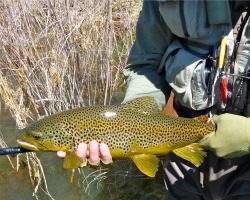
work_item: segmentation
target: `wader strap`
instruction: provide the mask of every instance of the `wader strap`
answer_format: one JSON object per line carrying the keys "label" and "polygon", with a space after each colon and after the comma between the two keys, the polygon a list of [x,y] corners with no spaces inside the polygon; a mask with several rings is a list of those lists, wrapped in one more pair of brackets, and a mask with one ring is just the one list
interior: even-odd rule
{"label": "wader strap", "polygon": [[[226,112],[237,114],[243,114],[245,99],[247,100],[247,99],[249,95],[247,94],[250,88],[249,84],[246,83],[249,81],[242,79],[244,78],[237,78],[235,82],[233,76],[229,76],[228,78],[227,91],[227,104],[225,109],[225,113]],[[231,8],[232,16],[233,31],[235,42],[234,51],[230,60],[230,74],[234,74],[235,63],[236,55],[238,48],[239,43],[242,35],[243,30],[249,17],[249,6],[247,9],[243,6],[244,7],[239,7],[236,9],[234,9],[234,5],[232,5],[232,10]]]}
{"label": "wader strap", "polygon": [[[179,38],[178,38],[181,44],[185,50],[196,56],[201,58],[205,58],[209,55],[212,55],[214,49],[214,45],[204,44],[188,40],[189,39]],[[208,51],[209,52],[205,54],[201,53],[198,52],[190,48],[190,46],[193,47],[200,48],[200,49]]]}
{"label": "wader strap", "polygon": [[[247,92],[246,96],[247,96],[246,98],[244,110],[244,116],[246,117],[250,117],[250,81],[248,78],[247,81]],[[247,76],[250,77],[250,68],[247,72]]]}
{"label": "wader strap", "polygon": [[[227,89],[227,102],[225,110],[226,112],[231,113],[232,111],[233,100],[232,97],[233,99],[234,83],[234,77],[232,76],[228,76]],[[233,53],[231,57],[230,62],[231,63],[230,68],[229,70],[230,74],[234,74],[234,70],[235,64],[234,65],[235,58],[235,54]]]}
{"label": "wader strap", "polygon": [[233,29],[234,39],[239,42],[242,34],[243,28],[246,23],[247,20],[249,16],[249,7],[250,5],[242,5],[244,4],[234,5],[238,2],[234,1],[230,1],[231,5],[231,13],[232,23]]}

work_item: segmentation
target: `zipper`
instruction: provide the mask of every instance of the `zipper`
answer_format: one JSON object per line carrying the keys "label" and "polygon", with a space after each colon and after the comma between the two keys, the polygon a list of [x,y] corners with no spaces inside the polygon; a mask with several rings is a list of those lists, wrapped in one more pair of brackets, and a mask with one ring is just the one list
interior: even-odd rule
{"label": "zipper", "polygon": [[181,24],[185,38],[188,38],[190,36],[187,30],[187,27],[185,19],[184,10],[184,1],[182,0],[180,2],[179,10],[180,12],[180,16]]}

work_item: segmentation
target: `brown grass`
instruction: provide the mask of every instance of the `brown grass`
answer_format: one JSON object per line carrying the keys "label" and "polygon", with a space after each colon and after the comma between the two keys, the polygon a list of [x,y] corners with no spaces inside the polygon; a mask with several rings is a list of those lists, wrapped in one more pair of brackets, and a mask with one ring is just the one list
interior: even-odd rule
{"label": "brown grass", "polygon": [[[109,104],[115,91],[124,87],[122,72],[133,40],[136,21],[141,5],[141,0],[105,0],[73,1],[67,0],[63,1],[21,0],[12,1],[8,0],[0,2],[0,19],[0,97],[10,111],[19,129],[25,127],[29,122],[63,110],[95,104]],[[36,160],[35,155],[29,155],[28,162],[36,163],[36,167],[29,165],[42,175],[40,163]],[[40,183],[42,179],[36,179],[36,183]]]}

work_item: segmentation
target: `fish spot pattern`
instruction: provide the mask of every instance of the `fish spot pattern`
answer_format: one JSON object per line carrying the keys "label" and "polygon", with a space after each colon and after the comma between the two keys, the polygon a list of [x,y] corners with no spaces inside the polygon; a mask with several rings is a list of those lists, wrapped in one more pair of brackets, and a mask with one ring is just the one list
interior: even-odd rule
{"label": "fish spot pattern", "polygon": [[159,108],[154,107],[151,112],[143,112],[143,106],[138,106],[132,101],[132,109],[129,105],[109,106],[101,106],[87,107],[70,110],[53,115],[50,116],[36,122],[25,129],[25,132],[36,132],[43,133],[44,136],[40,139],[39,143],[43,144],[47,144],[47,150],[56,151],[66,146],[72,149],[82,142],[88,143],[95,138],[99,143],[103,142],[107,144],[111,150],[121,149],[125,157],[134,144],[138,145],[139,149],[146,150],[150,148],[155,148],[160,144],[165,144],[171,146],[177,146],[181,144],[194,142],[199,140],[205,135],[215,130],[214,125],[205,123],[192,119],[171,117],[154,112]]}

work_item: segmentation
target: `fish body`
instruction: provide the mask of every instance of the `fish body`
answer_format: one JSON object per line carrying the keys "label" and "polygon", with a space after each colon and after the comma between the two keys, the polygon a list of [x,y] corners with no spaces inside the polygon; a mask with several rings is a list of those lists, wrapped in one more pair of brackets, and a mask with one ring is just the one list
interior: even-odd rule
{"label": "fish body", "polygon": [[[88,143],[92,140],[105,143],[109,146],[112,157],[121,159],[126,158],[131,158],[142,172],[151,177],[154,177],[157,170],[159,159],[154,155],[168,153],[172,151],[181,157],[188,160],[198,166],[203,160],[205,153],[201,151],[203,147],[196,142],[203,138],[203,136],[212,132],[215,130],[215,126],[211,124],[206,123],[202,120],[173,117],[161,114],[153,97],[142,97],[122,105],[86,107],[65,111],[42,119],[21,130],[17,137],[17,141],[20,146],[35,151],[66,151],[71,156],[78,144],[82,142]],[[78,159],[64,159],[70,162],[65,164],[66,168],[75,168],[81,164],[75,161]]]}

